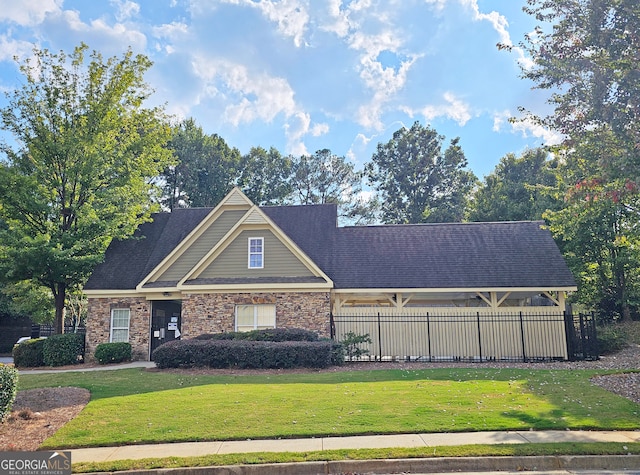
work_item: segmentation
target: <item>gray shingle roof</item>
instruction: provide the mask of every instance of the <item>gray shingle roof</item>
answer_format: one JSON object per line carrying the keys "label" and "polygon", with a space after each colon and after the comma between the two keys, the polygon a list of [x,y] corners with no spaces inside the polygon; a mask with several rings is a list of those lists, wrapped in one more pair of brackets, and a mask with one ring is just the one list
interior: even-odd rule
{"label": "gray shingle roof", "polygon": [[106,251],[104,262],[96,267],[85,286],[86,290],[111,289],[116,290],[133,289],[197,226],[212,209],[206,208],[176,209],[171,213],[157,213],[152,216],[153,220],[140,226],[132,238],[124,241],[114,240]]}
{"label": "gray shingle roof", "polygon": [[[575,287],[575,281],[549,231],[542,228],[542,222],[514,222],[342,227],[336,227],[337,210],[335,205],[262,207],[262,209],[333,281],[336,288],[443,288],[474,288],[533,287],[540,288]],[[86,285],[85,289],[132,289],[184,239],[211,210],[206,207],[156,214],[153,222],[142,225],[134,238],[124,242],[114,241],[107,251],[104,263],[98,266]]]}
{"label": "gray shingle roof", "polygon": [[338,228],[334,249],[333,264],[330,274],[337,288],[490,288],[513,287],[574,287],[575,282],[548,230],[542,228],[542,222],[494,222],[355,227]]}

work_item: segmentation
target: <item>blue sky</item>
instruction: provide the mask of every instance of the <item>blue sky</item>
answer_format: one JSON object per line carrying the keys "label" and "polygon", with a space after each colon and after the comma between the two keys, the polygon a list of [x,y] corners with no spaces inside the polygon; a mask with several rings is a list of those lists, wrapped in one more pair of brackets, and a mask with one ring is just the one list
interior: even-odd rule
{"label": "blue sky", "polygon": [[[193,117],[206,133],[217,133],[244,154],[253,146],[275,147],[284,153],[298,155],[326,148],[353,161],[358,168],[370,159],[378,142],[388,142],[394,131],[417,120],[436,129],[448,141],[458,136],[471,168],[480,178],[491,172],[502,156],[559,140],[557,136],[530,123],[509,124],[508,117],[517,116],[519,105],[538,113],[545,111],[548,92],[532,90],[532,83],[520,78],[520,63],[526,67],[530,60],[517,45],[535,26],[534,19],[520,11],[526,0],[123,0],[0,0],[0,92],[17,88],[22,80],[12,57],[28,58],[34,46],[70,51],[82,41],[107,56],[120,56],[128,47],[153,59],[154,65],[145,78],[155,90],[153,102],[166,105],[166,110],[178,119]],[[517,46],[510,52],[497,50],[498,41]],[[0,106],[7,105],[2,96]]]}

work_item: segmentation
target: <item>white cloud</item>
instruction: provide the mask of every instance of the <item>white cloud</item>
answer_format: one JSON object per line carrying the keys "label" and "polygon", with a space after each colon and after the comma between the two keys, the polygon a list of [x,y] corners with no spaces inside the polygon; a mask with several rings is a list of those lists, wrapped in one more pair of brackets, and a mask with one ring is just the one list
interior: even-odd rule
{"label": "white cloud", "polygon": [[31,54],[33,49],[33,43],[11,39],[3,35],[0,38],[0,61],[12,61],[14,57],[21,59],[25,58]]}
{"label": "white cloud", "polygon": [[72,10],[66,10],[56,15],[50,15],[47,19],[47,28],[58,33],[64,32],[64,40],[71,41],[76,44],[83,40],[93,49],[100,51],[107,56],[113,54],[119,55],[130,46],[135,51],[144,51],[146,47],[146,37],[143,33],[129,25],[118,23],[111,25],[102,18],[94,19],[89,24],[82,21],[78,11]]}
{"label": "white cloud", "polygon": [[460,126],[464,126],[472,117],[469,105],[457,97],[451,92],[445,92],[443,95],[444,103],[437,105],[428,105],[418,109],[413,109],[409,107],[401,108],[412,117],[417,114],[422,114],[427,121],[431,121],[439,117],[445,117],[454,121]]}
{"label": "white cloud", "polygon": [[525,51],[520,46],[514,46],[508,30],[509,24],[506,17],[495,11],[488,13],[481,13],[478,4],[478,0],[460,0],[463,5],[469,7],[473,13],[473,19],[476,21],[488,21],[499,36],[500,42],[506,46],[511,47],[511,51],[515,52],[517,56],[517,61],[523,68],[528,69],[533,66],[533,61],[527,56]]}
{"label": "white cloud", "polygon": [[116,9],[115,14],[116,18],[119,22],[123,22],[128,20],[138,15],[140,11],[140,6],[136,3],[129,0],[112,0],[111,2]]}
{"label": "white cloud", "polygon": [[247,0],[222,0],[223,2],[232,4],[249,6],[257,9],[272,22],[276,23],[279,32],[288,37],[292,37],[296,46],[299,47],[306,44],[304,37],[309,19],[308,5],[305,2],[297,0],[283,0],[279,1],[271,0],[263,0],[259,1]]}
{"label": "white cloud", "polygon": [[[382,10],[380,5],[375,5],[369,0],[357,0],[344,7],[339,0],[331,0],[327,9],[329,19],[320,24],[320,29],[334,34],[343,40],[349,48],[358,52],[359,56],[357,70],[361,81],[370,94],[369,100],[357,108],[356,121],[361,125],[369,129],[380,130],[384,128],[381,118],[388,105],[406,83],[408,72],[421,54],[404,53],[405,40],[402,28],[394,25],[393,12],[396,7],[392,4],[389,11]],[[382,52],[396,57],[397,61],[395,65],[385,67],[379,59]]]}
{"label": "white cloud", "polygon": [[545,145],[554,145],[559,144],[562,140],[562,135],[543,126],[528,117],[512,121],[513,115],[510,111],[506,110],[494,114],[494,119],[493,132],[501,132],[504,125],[508,123],[512,132],[520,134],[524,138],[529,138],[533,137],[542,139]]}
{"label": "white cloud", "polygon": [[31,26],[36,25],[42,22],[47,14],[52,13],[58,13],[61,11],[63,0],[0,0],[0,21],[8,21],[16,23],[23,26]]}
{"label": "white cloud", "polygon": [[204,81],[203,95],[222,100],[225,105],[222,116],[225,121],[237,127],[242,124],[260,121],[271,123],[281,113],[284,117],[284,127],[287,144],[285,152],[300,155],[308,153],[304,144],[304,137],[309,134],[317,137],[330,131],[327,123],[312,123],[311,117],[296,104],[294,91],[284,78],[270,76],[265,73],[254,73],[245,66],[222,59],[212,60],[208,58],[198,57],[192,63],[195,74]]}

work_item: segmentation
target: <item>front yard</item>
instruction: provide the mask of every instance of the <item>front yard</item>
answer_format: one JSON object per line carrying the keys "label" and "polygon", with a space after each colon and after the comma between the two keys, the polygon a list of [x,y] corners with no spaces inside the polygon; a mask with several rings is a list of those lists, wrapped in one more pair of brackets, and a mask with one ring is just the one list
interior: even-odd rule
{"label": "front yard", "polygon": [[91,392],[91,400],[81,414],[44,442],[43,449],[186,441],[300,437],[455,431],[573,429],[634,430],[640,427],[640,406],[592,384],[589,378],[604,371],[594,370],[552,370],[486,369],[480,368],[459,368],[326,372],[250,375],[222,375],[179,372],[147,371],[137,369],[96,372],[23,375],[20,379],[20,389],[54,386],[74,386],[86,388]]}

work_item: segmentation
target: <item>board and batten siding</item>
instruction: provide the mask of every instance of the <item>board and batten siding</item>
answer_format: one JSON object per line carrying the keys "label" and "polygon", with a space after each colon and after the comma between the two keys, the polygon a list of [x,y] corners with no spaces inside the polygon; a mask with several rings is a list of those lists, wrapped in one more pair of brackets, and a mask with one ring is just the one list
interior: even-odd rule
{"label": "board and batten siding", "polygon": [[[255,277],[305,277],[314,275],[270,230],[248,230],[241,232],[238,236],[198,277],[203,278]],[[248,238],[264,238],[264,269],[248,269]]]}
{"label": "board and batten siding", "polygon": [[245,215],[246,211],[232,210],[228,211],[224,211],[189,247],[163,274],[156,279],[158,281],[177,281],[181,279],[210,251],[241,218]]}

